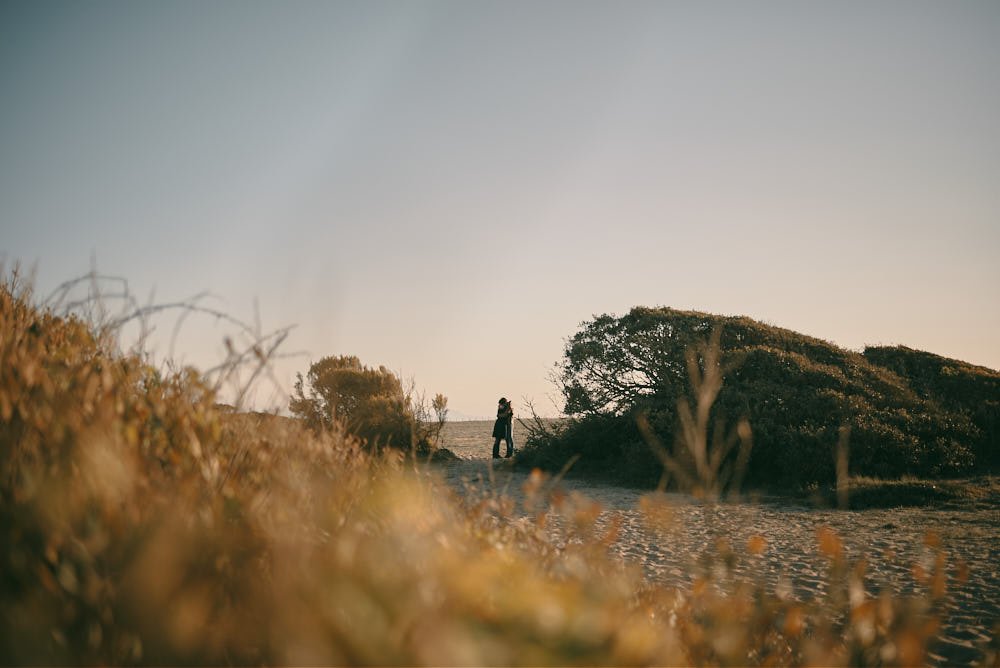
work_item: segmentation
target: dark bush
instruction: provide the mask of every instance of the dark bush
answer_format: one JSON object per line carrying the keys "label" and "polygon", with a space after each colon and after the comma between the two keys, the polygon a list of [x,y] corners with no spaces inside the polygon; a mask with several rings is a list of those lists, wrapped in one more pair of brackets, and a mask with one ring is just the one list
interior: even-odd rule
{"label": "dark bush", "polygon": [[850,474],[882,477],[914,476],[935,477],[995,471],[1000,373],[908,349],[868,349],[864,355],[839,348],[827,342],[744,318],[639,306],[622,317],[601,315],[586,323],[567,342],[558,371],[567,412],[576,419],[562,434],[530,439],[524,460],[552,469],[573,455],[581,455],[576,468],[644,484],[659,479],[660,461],[636,429],[635,414],[648,415],[657,440],[670,445],[676,441],[678,401],[696,401],[689,378],[693,370],[705,368],[705,358],[691,353],[718,329],[719,364],[725,381],[712,406],[710,423],[722,430],[742,417],[750,421],[755,441],[746,469],[746,481],[757,486],[797,486],[834,481],[834,453],[841,427],[849,427]]}
{"label": "dark bush", "polygon": [[905,379],[919,396],[937,403],[952,412],[968,419],[978,432],[971,445],[979,469],[991,472],[1000,471],[1000,372],[982,367],[901,346],[866,347],[862,355],[872,363],[890,370]]}
{"label": "dark bush", "polygon": [[553,431],[530,430],[527,444],[518,454],[519,465],[551,471],[560,471],[568,462],[573,461],[572,473],[636,484],[654,486],[660,476],[659,464],[640,433],[633,416],[595,415],[579,420],[572,420]]}

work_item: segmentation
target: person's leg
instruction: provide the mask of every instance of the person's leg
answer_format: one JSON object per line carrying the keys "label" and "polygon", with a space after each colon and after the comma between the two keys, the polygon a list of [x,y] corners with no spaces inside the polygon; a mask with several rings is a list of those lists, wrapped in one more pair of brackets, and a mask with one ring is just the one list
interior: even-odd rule
{"label": "person's leg", "polygon": [[514,444],[513,442],[512,425],[508,424],[506,430],[505,438],[507,450],[506,451],[506,457],[511,457],[513,452]]}
{"label": "person's leg", "polygon": [[500,458],[499,452],[499,448],[501,440],[501,437],[496,437],[494,442],[492,454],[493,458]]}

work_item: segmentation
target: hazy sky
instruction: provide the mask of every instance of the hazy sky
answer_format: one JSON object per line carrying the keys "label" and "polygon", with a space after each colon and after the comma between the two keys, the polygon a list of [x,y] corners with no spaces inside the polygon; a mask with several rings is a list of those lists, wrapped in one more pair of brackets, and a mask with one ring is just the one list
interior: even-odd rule
{"label": "hazy sky", "polygon": [[[447,394],[455,414],[490,415],[500,395],[533,398],[543,412],[552,414],[550,372],[567,338],[591,315],[652,304],[749,316],[850,347],[898,343],[1000,369],[1000,2],[883,2],[405,2],[0,3],[0,255],[36,266],[39,293],[91,268],[127,278],[140,296],[168,302],[206,290],[219,297],[205,304],[251,320],[256,299],[265,329],[298,324],[284,348],[309,354],[277,365],[284,382],[322,355],[347,354],[396,370],[430,392]],[[174,353],[203,368],[221,359],[223,326],[192,317]],[[162,357],[170,327],[163,324],[154,340]]]}

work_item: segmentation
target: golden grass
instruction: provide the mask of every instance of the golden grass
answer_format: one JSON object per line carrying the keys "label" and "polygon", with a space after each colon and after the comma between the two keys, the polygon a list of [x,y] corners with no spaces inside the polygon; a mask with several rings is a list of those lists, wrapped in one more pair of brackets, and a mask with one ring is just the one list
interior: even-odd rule
{"label": "golden grass", "polygon": [[[689,592],[658,586],[610,555],[614,531],[596,529],[599,508],[584,497],[548,495],[540,473],[528,480],[526,509],[489,489],[463,499],[452,494],[432,473],[397,452],[373,457],[340,429],[317,436],[293,420],[222,412],[212,388],[191,368],[163,375],[134,355],[119,354],[85,322],[40,310],[14,275],[0,285],[0,620],[0,662],[19,664],[144,663],[148,664],[609,665],[920,664],[936,627],[939,602],[946,595],[943,559],[921,576],[927,594],[914,600],[864,594],[861,583],[865,563],[848,564],[836,533],[820,531],[816,545],[829,559],[829,593],[819,601],[797,602],[751,582],[712,581],[733,559],[752,559],[766,547],[766,537],[756,537],[746,546],[717,545],[706,557],[714,564]],[[642,505],[648,524],[668,536],[671,510],[651,496]],[[569,531],[558,543],[546,527],[556,517]]]}

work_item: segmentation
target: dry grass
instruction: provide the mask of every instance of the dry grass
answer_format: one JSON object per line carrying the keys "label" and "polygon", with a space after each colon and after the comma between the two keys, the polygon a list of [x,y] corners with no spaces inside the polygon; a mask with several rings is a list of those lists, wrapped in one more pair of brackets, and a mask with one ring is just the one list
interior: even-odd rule
{"label": "dry grass", "polygon": [[[821,600],[797,603],[751,582],[732,582],[724,576],[735,559],[753,559],[767,540],[758,536],[746,546],[716,545],[706,554],[704,575],[688,593],[657,586],[608,554],[615,532],[596,529],[597,507],[586,499],[548,495],[540,473],[529,480],[528,509],[488,490],[468,500],[454,497],[434,476],[397,453],[374,457],[338,429],[318,437],[291,420],[221,412],[213,388],[193,369],[162,375],[133,354],[120,354],[81,319],[56,317],[32,305],[30,292],[8,275],[0,289],[0,620],[0,662],[29,663],[495,665],[676,664],[920,664],[934,630],[946,582],[943,558],[921,576],[926,595],[911,600],[866,594],[861,586],[864,563],[847,563],[838,536],[826,529],[817,534],[817,546],[829,559],[829,589]],[[651,498],[643,507],[650,526],[669,532],[670,509]],[[566,540],[555,543],[545,526],[555,520],[567,526]]]}

